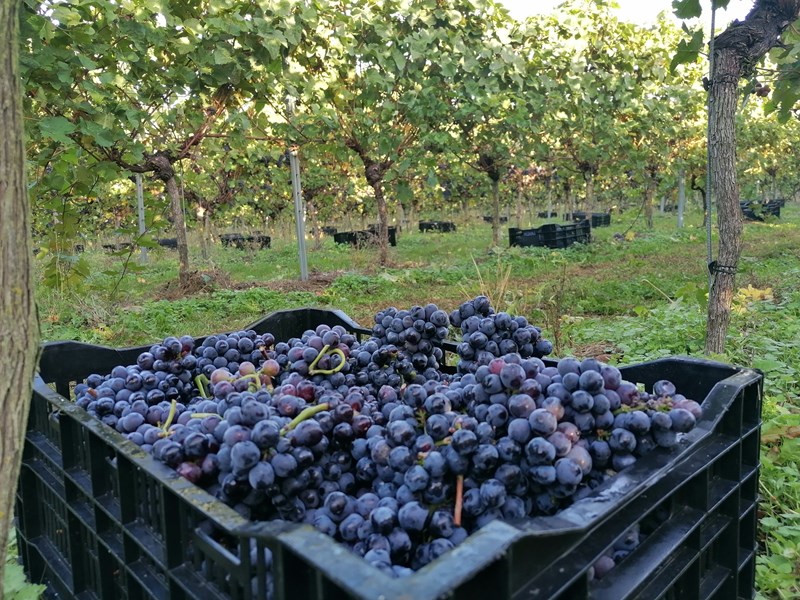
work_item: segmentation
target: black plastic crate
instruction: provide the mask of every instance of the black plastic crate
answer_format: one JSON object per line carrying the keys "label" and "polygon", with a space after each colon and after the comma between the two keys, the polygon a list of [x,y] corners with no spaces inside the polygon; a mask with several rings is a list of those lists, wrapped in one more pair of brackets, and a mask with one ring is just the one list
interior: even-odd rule
{"label": "black plastic crate", "polygon": [[453,222],[441,221],[422,221],[418,222],[419,232],[455,232],[457,228]]}
{"label": "black plastic crate", "polygon": [[575,212],[564,214],[564,219],[568,221],[578,222],[586,220],[590,220],[591,227],[601,227],[610,226],[611,222],[611,217],[610,213],[602,213],[592,212],[590,218],[589,213],[581,211],[577,211]]}
{"label": "black plastic crate", "polygon": [[509,228],[509,246],[523,246],[546,247],[554,249],[560,249],[568,247],[576,243],[589,243],[591,239],[591,228],[588,220],[570,224],[545,224],[538,228],[528,229]]}
{"label": "black plastic crate", "polygon": [[516,246],[528,247],[533,246],[543,246],[542,237],[539,229],[537,228],[529,229],[509,228],[509,246]]}
{"label": "black plastic crate", "polygon": [[[493,217],[490,215],[485,215],[483,218],[484,222],[489,223],[491,224],[493,221]],[[506,216],[500,216],[499,218],[499,222],[500,224],[504,224],[508,222],[508,217]]]}
{"label": "black plastic crate", "polygon": [[177,238],[160,238],[156,240],[159,246],[168,248],[173,249],[177,249],[178,244],[177,243]]}
{"label": "black plastic crate", "polygon": [[[338,244],[347,244],[361,248],[378,245],[378,234],[376,229],[368,229],[366,230],[361,230],[345,232],[339,232],[334,234],[334,242]],[[389,246],[397,246],[397,228],[391,225],[388,229]]]}
{"label": "black plastic crate", "polygon": [[548,213],[547,211],[542,211],[537,213],[537,217],[540,218],[555,218],[559,215],[556,211],[552,211]]}
{"label": "black plastic crate", "polygon": [[745,201],[739,202],[745,219],[753,221],[764,221],[766,216],[772,216],[780,219],[781,208],[784,204],[778,200],[769,201],[767,202]]}
{"label": "black plastic crate", "polygon": [[129,250],[133,245],[129,242],[121,242],[117,243],[110,243],[102,244],[102,249],[112,252],[118,252],[124,250]]}
{"label": "black plastic crate", "polygon": [[[273,598],[368,599],[502,598],[597,599],[657,598],[752,599],[754,586],[762,376],[755,371],[692,358],[670,358],[623,368],[624,378],[650,386],[658,379],[670,379],[688,396],[703,401],[704,416],[673,452],[655,451],[595,490],[590,496],[552,517],[539,517],[512,524],[494,521],[453,550],[406,579],[391,579],[336,542],[306,525],[247,521],[66,399],[70,383],[133,361],[144,348],[113,349],[71,342],[45,343],[35,383],[16,504],[19,550],[30,579],[48,584],[50,593],[60,598],[149,599],[252,599]],[[339,311],[303,309],[276,312],[248,327],[286,340],[322,323],[343,326],[360,335],[369,334]],[[600,582],[587,579],[593,561],[638,522],[648,535],[639,547]],[[265,561],[264,548],[272,551],[272,563]]]}
{"label": "black plastic crate", "polygon": [[271,247],[271,236],[261,234],[251,235],[246,235],[237,233],[221,234],[220,239],[224,247],[234,247],[238,249],[243,250],[250,248],[255,249],[267,249]]}

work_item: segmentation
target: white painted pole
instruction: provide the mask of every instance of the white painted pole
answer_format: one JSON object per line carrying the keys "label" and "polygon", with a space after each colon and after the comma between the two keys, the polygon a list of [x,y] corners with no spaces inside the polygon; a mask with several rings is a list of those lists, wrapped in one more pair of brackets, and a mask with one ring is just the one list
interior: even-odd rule
{"label": "white painted pole", "polygon": [[[300,177],[299,161],[296,149],[295,147],[289,149],[289,160],[291,176],[297,238],[300,267],[301,280],[305,281],[308,280],[308,274],[307,255],[305,235],[305,208],[302,196],[302,191]],[[294,112],[294,99],[288,96],[286,100],[287,113],[290,117]]]}

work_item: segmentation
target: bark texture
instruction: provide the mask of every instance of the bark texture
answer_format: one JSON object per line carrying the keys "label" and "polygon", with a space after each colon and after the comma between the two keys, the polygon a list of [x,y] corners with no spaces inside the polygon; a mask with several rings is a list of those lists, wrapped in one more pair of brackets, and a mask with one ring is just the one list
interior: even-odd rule
{"label": "bark texture", "polygon": [[202,216],[202,226],[201,249],[201,255],[204,261],[210,260],[211,234],[211,228],[210,211],[205,209]]}
{"label": "bark texture", "polygon": [[727,332],[730,321],[731,304],[735,286],[735,274],[741,254],[743,219],[739,204],[739,187],[736,174],[735,121],[739,80],[750,75],[754,67],[768,51],[780,44],[780,36],[800,14],[800,0],[759,0],[743,21],[736,21],[715,39],[714,64],[709,93],[709,127],[710,170],[718,212],[719,244],[713,282],[709,297],[705,352],[710,353],[721,353],[724,349]]}
{"label": "bark texture", "polygon": [[164,153],[157,153],[147,158],[146,167],[159,179],[164,182],[166,192],[170,202],[171,215],[176,236],[179,259],[179,281],[182,287],[187,285],[189,280],[189,262],[186,230],[180,194],[176,179],[172,160]]}
{"label": "bark texture", "polygon": [[499,247],[500,211],[499,182],[502,176],[500,163],[489,153],[479,152],[477,162],[477,169],[485,173],[490,178],[492,189],[492,247]]}
{"label": "bark texture", "polygon": [[492,247],[499,247],[500,208],[499,187],[499,179],[492,179]]}
{"label": "bark texture", "polygon": [[[30,403],[32,382],[37,362],[39,334],[33,287],[32,262],[32,242],[30,236],[30,218],[25,177],[25,157],[22,110],[22,96],[18,67],[18,32],[19,0],[0,2],[0,47],[0,167],[0,338],[5,343],[0,358],[0,365],[3,375],[0,379],[0,583],[3,578],[9,532],[13,521],[14,502]],[[0,584],[0,599],[4,593]]]}
{"label": "bark texture", "polygon": [[388,249],[389,245],[388,232],[388,211],[383,189],[383,183],[382,178],[372,184],[378,212],[379,261],[380,265],[385,267],[388,263]]}
{"label": "bark texture", "polygon": [[591,213],[594,211],[595,197],[595,179],[592,171],[584,172],[586,199],[586,211],[591,217]]}
{"label": "bark texture", "polygon": [[654,204],[654,199],[657,186],[657,181],[655,173],[648,167],[646,174],[645,194],[644,207],[644,212],[647,228],[651,230],[654,228],[653,212]]}
{"label": "bark texture", "polygon": [[175,230],[177,242],[177,247],[179,258],[179,281],[182,286],[188,285],[190,275],[189,266],[188,246],[186,230],[180,194],[176,179],[174,176],[165,181],[165,186],[170,202],[171,213]]}
{"label": "bark texture", "polygon": [[356,153],[362,161],[365,177],[367,182],[373,190],[375,200],[378,213],[378,220],[379,264],[385,267],[388,263],[388,249],[389,245],[388,230],[388,210],[383,189],[384,177],[387,171],[392,165],[392,161],[378,162],[372,158],[358,140],[351,137],[344,144]]}
{"label": "bark texture", "polygon": [[679,229],[684,227],[684,213],[686,201],[686,191],[685,170],[680,170],[678,177],[678,196],[677,219],[677,226]]}
{"label": "bark texture", "polygon": [[730,319],[730,310],[735,282],[735,271],[741,254],[743,221],[739,200],[739,188],[736,175],[735,132],[735,116],[738,97],[737,90],[741,69],[741,60],[731,48],[716,54],[714,89],[709,117],[714,120],[709,141],[712,159],[711,168],[718,213],[719,243],[717,262],[721,268],[715,274],[709,297],[706,344],[706,353],[722,353]]}

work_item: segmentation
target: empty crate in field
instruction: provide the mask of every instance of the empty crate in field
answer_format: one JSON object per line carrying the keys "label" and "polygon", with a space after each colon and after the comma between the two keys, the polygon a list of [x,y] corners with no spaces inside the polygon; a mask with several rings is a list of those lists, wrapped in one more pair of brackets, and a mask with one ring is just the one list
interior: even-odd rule
{"label": "empty crate in field", "polygon": [[[346,244],[361,248],[371,246],[375,246],[379,244],[379,237],[376,229],[369,229],[365,230],[360,230],[344,232],[339,232],[334,234],[334,242],[338,244]],[[390,246],[397,246],[397,228],[391,225],[388,229],[388,241]]]}
{"label": "empty crate in field", "polygon": [[565,248],[577,243],[589,243],[591,239],[591,227],[587,219],[576,223],[560,224],[546,224],[537,228],[529,229],[509,228],[509,246],[545,247],[555,249]]}
{"label": "empty crate in field", "polygon": [[418,225],[420,232],[456,232],[456,226],[453,222],[441,221],[420,221]]}
{"label": "empty crate in field", "polygon": [[237,233],[229,233],[220,235],[220,239],[224,247],[233,247],[241,250],[250,249],[263,249],[270,248],[271,244],[271,236],[260,234],[255,234],[249,235]]}
{"label": "empty crate in field", "polygon": [[772,217],[780,218],[781,214],[781,209],[784,205],[784,200],[771,200],[766,202],[752,201],[740,201],[741,209],[745,219],[753,221],[764,221],[765,217],[771,216]]}
{"label": "empty crate in field", "polygon": [[578,222],[590,219],[590,223],[592,228],[610,226],[611,222],[611,217],[610,213],[602,213],[594,212],[589,215],[589,213],[581,211],[577,211],[575,212],[564,214],[564,219],[568,221]]}

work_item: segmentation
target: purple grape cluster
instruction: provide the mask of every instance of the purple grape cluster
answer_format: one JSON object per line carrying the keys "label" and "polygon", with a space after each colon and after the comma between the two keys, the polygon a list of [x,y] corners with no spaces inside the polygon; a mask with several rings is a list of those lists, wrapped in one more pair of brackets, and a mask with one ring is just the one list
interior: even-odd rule
{"label": "purple grape cluster", "polygon": [[278,376],[278,382],[281,383],[294,372],[310,382],[328,390],[337,390],[343,393],[356,384],[356,377],[353,372],[354,362],[351,358],[353,350],[359,347],[357,338],[340,326],[323,326],[313,330],[307,330],[298,338],[291,338],[285,342],[276,343],[273,351],[267,351],[267,357],[275,360],[281,369]]}
{"label": "purple grape cluster", "polygon": [[553,348],[552,343],[541,337],[541,329],[530,324],[524,316],[512,316],[504,312],[495,312],[486,296],[479,296],[471,300],[463,303],[449,315],[449,321],[455,327],[460,327],[462,334],[462,340],[457,347],[457,352],[460,358],[458,369],[460,373],[475,372],[479,366],[486,365],[493,359],[507,354],[518,354],[523,358],[535,357],[540,358],[550,354]]}
{"label": "purple grape cluster", "polygon": [[194,353],[197,358],[197,374],[201,373],[208,377],[215,369],[223,368],[233,373],[237,372],[242,363],[251,363],[258,368],[266,359],[265,349],[271,347],[275,342],[274,336],[269,333],[259,335],[253,330],[208,336],[199,344]]}
{"label": "purple grape cluster", "polygon": [[[538,330],[522,318],[494,312],[485,297],[466,302],[449,321],[459,321],[470,349],[477,333],[488,341],[472,358],[463,357],[455,374],[444,372],[441,344],[447,334],[448,315],[433,305],[402,310],[389,308],[377,314],[372,338],[362,342],[339,326],[321,326],[278,344],[273,335],[244,332],[210,337],[197,344],[190,338],[170,338],[141,355],[134,366],[116,367],[108,377],[93,375],[75,389],[80,404],[189,480],[203,487],[247,518],[308,523],[345,545],[377,568],[395,577],[410,574],[459,544],[470,534],[496,518],[512,522],[528,517],[553,514],[585,496],[606,479],[657,447],[671,449],[701,416],[700,405],[679,395],[670,381],[658,381],[649,393],[622,379],[620,370],[592,359],[566,358],[549,367],[536,355],[550,349]],[[595,565],[594,576],[601,577],[606,560]]]}
{"label": "purple grape cluster", "polygon": [[[373,337],[364,346],[361,352],[379,352],[368,361],[365,353],[360,356],[359,363],[362,369],[367,369],[370,383],[377,386],[386,385],[396,386],[403,383],[424,383],[425,381],[441,379],[441,365],[444,359],[442,344],[447,338],[449,333],[449,321],[447,313],[431,303],[424,306],[414,306],[407,310],[401,310],[391,307],[377,313],[374,318]],[[370,369],[370,365],[379,365],[381,369]]]}
{"label": "purple grape cluster", "polygon": [[197,392],[192,382],[197,365],[197,358],[192,352],[195,340],[186,336],[181,338],[169,337],[139,355],[136,365],[114,367],[109,375],[103,376],[95,374],[89,376],[85,383],[79,383],[74,390],[77,404],[89,413],[122,433],[129,434],[148,424],[154,426],[164,421],[170,410],[172,401],[176,402],[178,411],[182,411]]}

